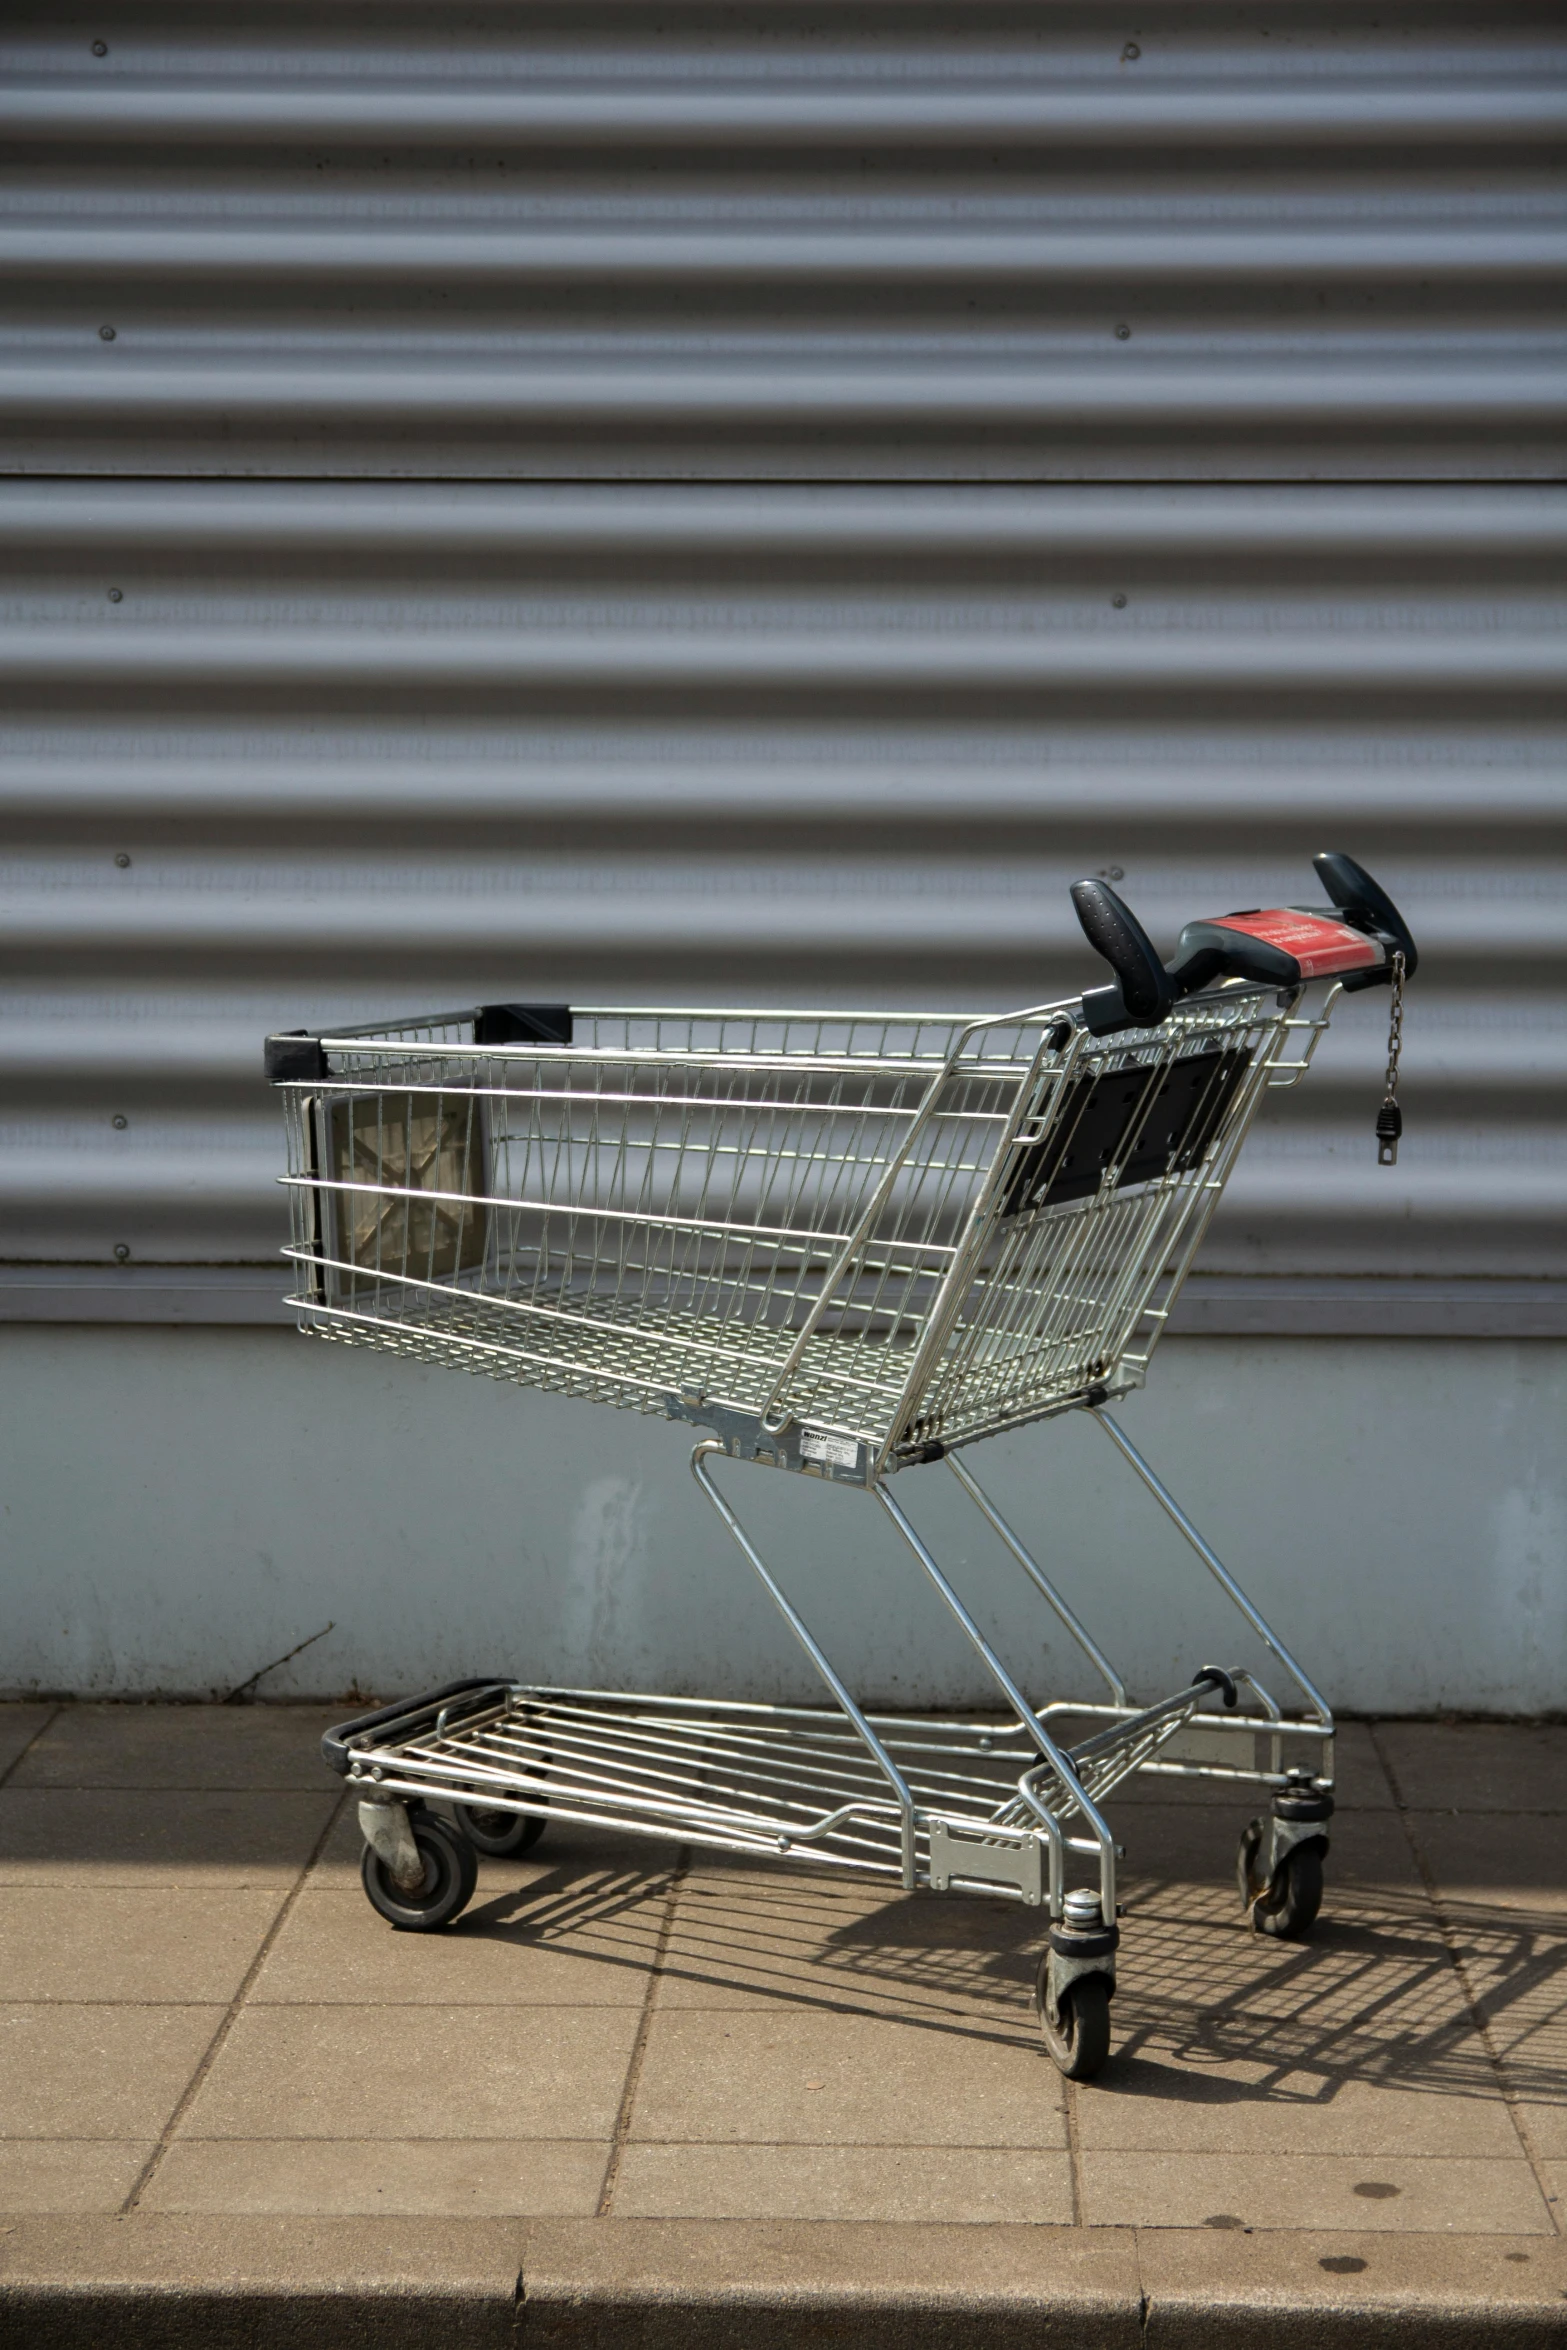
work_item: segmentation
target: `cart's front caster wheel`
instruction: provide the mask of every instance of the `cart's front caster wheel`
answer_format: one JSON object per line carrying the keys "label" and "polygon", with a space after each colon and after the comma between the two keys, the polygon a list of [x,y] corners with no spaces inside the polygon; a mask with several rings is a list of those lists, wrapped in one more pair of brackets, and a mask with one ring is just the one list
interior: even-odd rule
{"label": "cart's front caster wheel", "polygon": [[1284,1857],[1267,1887],[1253,1903],[1251,1913],[1255,1930],[1279,1938],[1303,1938],[1309,1933],[1319,1913],[1324,1893],[1322,1849],[1314,1843],[1296,1846]]}
{"label": "cart's front caster wheel", "polygon": [[452,1806],[456,1822],[469,1843],[478,1853],[491,1857],[517,1857],[529,1851],[543,1835],[547,1822],[544,1816],[459,1803]]}
{"label": "cart's front caster wheel", "polygon": [[1057,2021],[1052,2023],[1049,2006],[1049,1977],[1051,1953],[1048,1947],[1042,1955],[1036,1979],[1035,2004],[1045,2048],[1063,2075],[1070,2080],[1088,2080],[1098,2073],[1108,2056],[1111,2036],[1110,2016],[1111,1980],[1098,1972],[1081,1975],[1064,1986],[1056,2003]]}
{"label": "cart's front caster wheel", "polygon": [[1097,2075],[1108,2057],[1111,2036],[1110,1987],[1106,1977],[1097,1974],[1080,1977],[1062,1991],[1058,2004],[1058,2023],[1052,2024],[1045,2004],[1043,1978],[1038,2001],[1040,2025],[1046,2049],[1062,2074],[1069,2080],[1085,2081]]}
{"label": "cart's front caster wheel", "polygon": [[445,1926],[458,1916],[473,1896],[477,1882],[477,1857],[464,1836],[441,1816],[422,1810],[410,1814],[410,1828],[425,1870],[422,1884],[408,1891],[399,1886],[372,1847],[366,1844],[362,1858],[362,1881],[371,1905],[399,1931],[431,1931]]}

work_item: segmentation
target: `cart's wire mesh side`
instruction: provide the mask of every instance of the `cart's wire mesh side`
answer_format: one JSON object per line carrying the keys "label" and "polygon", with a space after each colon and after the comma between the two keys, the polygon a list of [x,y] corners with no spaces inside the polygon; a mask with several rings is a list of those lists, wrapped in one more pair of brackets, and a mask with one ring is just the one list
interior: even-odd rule
{"label": "cart's wire mesh side", "polygon": [[839,1430],[873,1446],[966,1440],[1110,1379],[1204,1221],[1262,1082],[1283,1018],[1240,990],[1183,1010],[1164,1030],[1098,1046],[1048,1014],[989,1024],[878,1016],[596,1011],[578,1015],[572,1046],[474,1046],[472,1015],[324,1040],[327,1078],[286,1087],[302,1321],[324,1334],[618,1404],[658,1410],[671,1392]]}
{"label": "cart's wire mesh side", "polygon": [[[1015,1140],[999,1213],[986,1223],[970,1276],[950,1285],[950,1324],[931,1356],[909,1427],[909,1439],[960,1443],[1036,1415],[1056,1399],[1114,1383],[1131,1368],[1140,1372],[1222,1190],[1274,1059],[1283,1021],[1276,1011],[1261,1016],[1254,997],[1173,1024],[1157,1040],[1094,1053],[1071,1082],[1056,1082]],[[1031,1162],[1041,1170],[1032,1194],[1026,1180]]]}

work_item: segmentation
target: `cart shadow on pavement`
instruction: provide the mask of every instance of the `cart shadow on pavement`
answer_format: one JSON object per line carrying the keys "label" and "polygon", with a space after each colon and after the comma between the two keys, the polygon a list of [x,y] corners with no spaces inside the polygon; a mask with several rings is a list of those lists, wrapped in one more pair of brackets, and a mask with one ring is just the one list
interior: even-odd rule
{"label": "cart shadow on pavement", "polygon": [[[483,1873],[477,1898],[447,1932],[463,1939],[482,1937],[521,1946],[545,1942],[568,1947],[576,1943],[593,1943],[595,1957],[609,1955],[597,1947],[600,1938],[624,1920],[644,1918],[665,1900],[679,1873],[676,1866],[647,1870],[595,1863],[585,1867],[567,1862],[535,1874],[524,1886],[486,1896]],[[646,1936],[626,1949],[621,1963],[642,1966],[647,1960]]]}
{"label": "cart shadow on pavement", "polygon": [[1567,1934],[1530,1917],[1493,1912],[1446,1932],[1424,1903],[1393,1894],[1378,1915],[1322,1919],[1308,1944],[1267,1943],[1236,1921],[1224,1929],[1171,1919],[1164,1947],[1131,1952],[1117,2004],[1117,2050],[1102,2080],[1150,2095],[1200,2096],[1216,2102],[1259,2097],[1324,2104],[1349,2082],[1441,2096],[1495,2096],[1502,2073],[1511,2092],[1534,2103],[1567,2104]]}
{"label": "cart shadow on pavement", "polygon": [[[1346,1885],[1306,1943],[1275,1941],[1251,1931],[1229,1887],[1144,1879],[1129,1888],[1111,2058],[1098,2080],[1103,2089],[1189,2102],[1327,2104],[1349,2083],[1443,2096],[1495,2097],[1501,2066],[1510,2092],[1535,2104],[1567,2105],[1567,1918],[1528,1906],[1449,1901],[1440,1915],[1421,1891]],[[518,1891],[481,1898],[455,1931],[580,1950],[608,1964],[646,1967],[653,1939],[662,1938],[657,2003],[685,2008],[773,2007],[884,2018],[920,2031],[1022,2046],[1038,2044],[1030,1996],[1044,1929],[1040,1914],[1005,1902],[913,1896],[859,1880],[705,1860],[695,1869],[579,1868],[564,1855]]]}

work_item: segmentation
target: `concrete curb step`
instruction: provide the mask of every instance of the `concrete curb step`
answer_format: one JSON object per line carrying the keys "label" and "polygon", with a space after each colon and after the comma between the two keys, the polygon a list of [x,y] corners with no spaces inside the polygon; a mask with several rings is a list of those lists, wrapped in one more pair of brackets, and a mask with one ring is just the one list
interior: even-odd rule
{"label": "concrete curb step", "polygon": [[0,2345],[34,2350],[440,2350],[812,2350],[836,2343],[863,2350],[1264,2350],[1563,2350],[1567,2343],[1567,2243],[1557,2237],[1293,2233],[807,2222],[401,2220],[393,2218],[186,2218],[138,2213],[119,2218],[0,2217]]}

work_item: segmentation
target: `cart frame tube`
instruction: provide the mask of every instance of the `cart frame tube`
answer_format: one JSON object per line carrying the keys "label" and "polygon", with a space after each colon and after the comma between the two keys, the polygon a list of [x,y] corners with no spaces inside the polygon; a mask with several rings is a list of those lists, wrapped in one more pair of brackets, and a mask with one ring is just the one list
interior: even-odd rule
{"label": "cart frame tube", "polygon": [[794,1606],[775,1579],[732,1508],[716,1486],[705,1464],[709,1455],[727,1456],[723,1443],[714,1437],[699,1442],[693,1449],[690,1465],[694,1478],[722,1520],[807,1655],[860,1736],[894,1792],[902,1815],[902,1882],[906,1891],[916,1890],[916,1808],[912,1792],[883,1743]]}
{"label": "cart frame tube", "polygon": [[1114,1668],[964,1463],[954,1454],[947,1454],[947,1465],[956,1479],[1108,1685],[1114,1703],[1123,1709],[1129,1705],[1127,1690]]}
{"label": "cart frame tube", "polygon": [[[1098,1844],[1101,1912],[1107,1926],[1116,1920],[1116,1847],[1109,1827],[1081,1783],[1070,1757],[1054,1742],[1031,1704],[995,1652],[895,1498],[883,1484],[873,1487],[875,1496],[935,1586],[1041,1755],[1067,1789]],[[1020,1781],[1020,1789],[1043,1820],[1045,1815],[1037,1794]]]}
{"label": "cart frame tube", "polygon": [[1325,1700],[1214,1551],[1113,1418],[1101,1407],[1084,1407],[1123,1455],[1260,1639],[1297,1685],[1328,1737],[1333,1733],[1333,1716]]}

